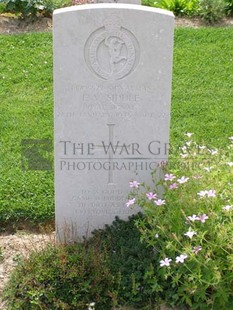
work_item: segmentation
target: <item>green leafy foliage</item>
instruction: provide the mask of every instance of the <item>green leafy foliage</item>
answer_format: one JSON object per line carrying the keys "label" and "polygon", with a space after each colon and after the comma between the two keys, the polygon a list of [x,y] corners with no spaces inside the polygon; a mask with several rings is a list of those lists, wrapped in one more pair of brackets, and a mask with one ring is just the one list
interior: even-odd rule
{"label": "green leafy foliage", "polygon": [[13,274],[9,283],[5,290],[5,297],[8,302],[8,309],[83,309],[87,310],[87,305],[93,302],[95,303],[95,310],[103,310],[119,308],[123,305],[135,309],[153,310],[159,302],[158,295],[159,287],[154,285],[156,279],[153,269],[156,259],[152,248],[148,248],[145,243],[140,241],[140,234],[134,223],[144,217],[139,214],[131,217],[126,222],[118,218],[110,225],[106,225],[105,229],[94,231],[91,239],[81,244],[66,246],[49,246],[41,252],[33,253],[29,259],[21,261]]}
{"label": "green leafy foliage", "polygon": [[[158,254],[157,264],[153,266],[156,277],[155,284],[161,287],[161,297],[170,305],[187,306],[191,309],[231,309],[233,305],[233,293],[232,289],[233,281],[233,242],[232,237],[233,203],[232,191],[233,169],[233,137],[229,137],[230,143],[226,149],[214,149],[195,143],[190,137],[180,149],[181,154],[180,161],[176,155],[172,162],[172,156],[168,167],[163,167],[164,179],[160,183],[155,183],[155,187],[151,189],[143,184],[132,192],[130,198],[135,198],[135,203],[142,208],[147,219],[138,220],[137,224],[142,236],[142,240],[155,249]],[[158,186],[163,187],[164,191],[163,198],[148,199],[147,192],[158,193]]]}
{"label": "green leafy foliage", "polygon": [[158,1],[150,0],[143,0],[144,5],[156,7],[168,10],[173,12],[177,16],[194,16],[201,17],[206,23],[211,24],[215,23],[221,20],[224,16],[233,14],[233,4],[232,0],[156,0]]}
{"label": "green leafy foliage", "polygon": [[9,283],[5,291],[5,297],[9,300],[8,309],[29,309],[51,309],[87,310],[90,303],[95,302],[95,310],[112,309],[113,302],[112,300],[114,285],[114,279],[110,272],[106,263],[107,258],[105,253],[102,253],[96,248],[85,245],[72,245],[74,246],[59,247],[49,246],[43,251],[32,254],[30,258],[21,263],[13,274]]}
{"label": "green leafy foliage", "polygon": [[5,10],[6,6],[6,3],[5,3],[0,0],[0,14],[5,12],[6,8]]}
{"label": "green leafy foliage", "polygon": [[24,17],[31,15],[29,16],[35,17],[37,14],[37,12],[41,11],[44,9],[43,2],[42,0],[6,0],[6,5],[5,9],[8,13],[9,12],[17,14],[21,13],[22,18],[26,18]]}
{"label": "green leafy foliage", "polygon": [[172,11],[176,16],[184,16],[184,15],[188,16],[197,15],[199,6],[199,0],[161,0],[159,1],[155,1],[153,6],[168,10]]}
{"label": "green leafy foliage", "polygon": [[205,22],[212,24],[219,21],[224,17],[226,8],[226,4],[224,0],[200,0],[200,15]]}
{"label": "green leafy foliage", "polygon": [[100,249],[103,251],[108,253],[109,261],[109,267],[115,278],[118,278],[118,302],[122,304],[130,305],[141,309],[147,305],[148,309],[152,309],[152,304],[158,302],[158,295],[155,290],[151,287],[150,280],[150,274],[153,274],[153,282],[156,279],[153,273],[153,265],[156,259],[152,248],[148,248],[144,242],[140,243],[140,234],[135,225],[135,221],[143,218],[144,217],[140,214],[133,216],[131,216],[127,222],[117,218],[111,225],[106,225],[105,230],[98,230],[93,232],[94,236],[90,242],[96,244],[100,243]]}
{"label": "green leafy foliage", "polygon": [[226,4],[226,9],[227,15],[231,15],[232,17],[233,13],[233,0],[225,0]]}
{"label": "green leafy foliage", "polygon": [[72,5],[71,0],[42,0],[43,2],[44,9],[43,9],[42,13],[44,16],[48,16],[48,17],[52,16],[52,14],[55,9],[67,7]]}
{"label": "green leafy foliage", "polygon": [[5,5],[4,10],[4,11],[14,13],[18,15],[22,18],[25,18],[29,16],[35,18],[39,13],[39,15],[48,16],[52,16],[53,11],[58,8],[60,8],[71,5],[71,0],[4,0]]}

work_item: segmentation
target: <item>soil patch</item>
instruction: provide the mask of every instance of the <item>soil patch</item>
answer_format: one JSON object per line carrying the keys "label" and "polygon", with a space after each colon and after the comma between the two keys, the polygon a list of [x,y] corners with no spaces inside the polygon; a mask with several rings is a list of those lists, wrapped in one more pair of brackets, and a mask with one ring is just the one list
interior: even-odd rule
{"label": "soil patch", "polygon": [[[15,34],[33,32],[52,32],[52,19],[45,17],[41,17],[34,20],[30,19],[30,18],[23,20],[13,16],[0,15],[0,34]],[[184,18],[176,17],[175,22],[176,26],[181,27],[188,27],[197,28],[201,27],[206,26],[201,19],[195,18]],[[224,18],[222,21],[214,25],[214,27],[229,27],[233,26],[233,18]]]}
{"label": "soil patch", "polygon": [[49,234],[35,234],[21,231],[15,234],[4,235],[0,235],[0,309],[2,310],[6,309],[5,305],[1,298],[4,287],[9,278],[11,272],[17,265],[20,260],[29,256],[32,251],[38,251],[42,249],[49,243],[55,243],[55,233],[53,232]]}
{"label": "soil patch", "polygon": [[45,32],[52,31],[52,19],[50,18],[43,17],[33,20],[29,18],[24,20],[20,19],[16,17],[11,17],[0,15],[0,34],[15,34],[33,32]]}

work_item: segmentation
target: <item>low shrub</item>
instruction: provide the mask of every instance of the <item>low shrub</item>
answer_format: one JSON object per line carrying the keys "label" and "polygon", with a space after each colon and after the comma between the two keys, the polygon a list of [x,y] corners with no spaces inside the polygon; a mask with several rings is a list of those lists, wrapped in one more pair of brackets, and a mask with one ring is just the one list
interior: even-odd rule
{"label": "low shrub", "polygon": [[221,20],[224,16],[233,14],[233,0],[154,0],[143,0],[142,4],[149,6],[156,7],[171,11],[173,12],[175,16],[187,16],[191,17],[195,16],[200,17],[207,23],[212,24],[217,22]]}
{"label": "low shrub", "polygon": [[5,12],[6,8],[6,4],[0,1],[0,14]]}
{"label": "low shrub", "polygon": [[43,0],[43,11],[40,13],[44,16],[51,17],[55,9],[67,7],[72,5],[71,0]]}
{"label": "low shrub", "polygon": [[[135,181],[130,184],[134,188],[129,198],[128,206],[136,204],[142,208],[147,220],[139,219],[136,224],[141,233],[142,239],[148,246],[153,247],[157,255],[157,263],[153,266],[155,278],[154,285],[160,289],[162,298],[170,305],[187,306],[191,309],[233,309],[233,241],[232,236],[233,202],[232,192],[233,178],[233,137],[230,137],[230,144],[227,150],[219,150],[198,145],[190,138],[181,149],[180,160],[174,165],[171,160],[169,166],[163,166],[163,180],[156,184],[152,190],[146,186]],[[163,188],[164,193],[162,198],[158,196],[158,186]]]}
{"label": "low shrub", "polygon": [[114,279],[110,272],[106,262],[106,254],[99,251],[96,248],[83,245],[75,245],[63,247],[48,246],[44,251],[33,253],[30,258],[21,262],[13,274],[3,296],[9,300],[8,309],[16,310],[29,309],[51,309],[87,310],[89,305],[95,302],[95,310],[105,310],[112,309],[114,292]]}
{"label": "low shrub", "polygon": [[199,0],[162,0],[158,1],[154,1],[154,6],[157,7],[171,11],[177,16],[190,16],[197,15],[199,7]]}
{"label": "low shrub", "polygon": [[50,17],[55,9],[60,8],[71,5],[71,0],[19,0],[4,0],[5,5],[4,10],[7,12],[13,13],[19,15],[19,17],[24,18],[29,17],[29,16],[34,18],[39,15],[47,16]]}
{"label": "low shrub", "polygon": [[153,274],[153,282],[155,279],[153,265],[156,263],[156,257],[152,247],[146,247],[145,243],[140,241],[140,233],[135,225],[135,221],[141,219],[143,222],[143,217],[141,213],[130,217],[128,221],[123,221],[118,218],[110,225],[106,225],[105,230],[98,230],[93,232],[94,236],[90,242],[98,245],[100,239],[100,250],[108,253],[109,261],[109,267],[115,278],[118,278],[118,287],[117,291],[118,303],[133,306],[138,309],[153,309],[153,304],[158,304],[159,299],[155,288],[151,287],[151,282],[150,275]]}
{"label": "low shrub", "polygon": [[29,1],[25,0],[5,0],[6,4],[5,10],[7,11],[5,12],[10,12],[16,14],[21,14],[21,17],[24,18],[29,15],[33,17],[35,17],[36,16],[38,12],[42,11],[44,9],[43,2],[42,0],[33,0]]}
{"label": "low shrub", "polygon": [[225,0],[226,4],[226,11],[227,15],[231,15],[232,17],[233,13],[233,0]]}
{"label": "low shrub", "polygon": [[219,21],[225,16],[226,4],[224,0],[200,0],[200,13],[199,13],[202,19],[206,22],[210,24],[212,24]]}
{"label": "low shrub", "polygon": [[155,280],[153,269],[155,262],[155,256],[152,248],[147,248],[145,244],[140,242],[140,234],[134,223],[138,220],[144,217],[140,214],[134,216],[130,217],[128,221],[124,221],[117,218],[112,225],[106,225],[105,229],[94,231],[91,239],[81,244],[58,247],[50,246],[41,252],[32,254],[30,258],[21,262],[13,274],[5,290],[5,297],[8,301],[8,309],[73,309],[77,310],[88,309],[88,304],[95,303],[95,310],[106,310],[123,305],[132,306],[136,309],[152,310],[159,300],[156,288],[151,286],[151,282]]}

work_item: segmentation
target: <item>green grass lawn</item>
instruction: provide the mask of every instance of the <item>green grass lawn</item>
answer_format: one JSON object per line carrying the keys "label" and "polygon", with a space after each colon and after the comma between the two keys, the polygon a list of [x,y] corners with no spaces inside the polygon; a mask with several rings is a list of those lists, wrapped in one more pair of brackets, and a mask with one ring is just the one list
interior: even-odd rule
{"label": "green grass lawn", "polygon": [[233,28],[209,28],[193,29],[190,28],[186,29],[177,29],[175,35],[174,65],[173,74],[173,90],[172,103],[171,126],[171,142],[176,145],[181,138],[184,132],[194,132],[199,141],[203,140],[207,144],[218,147],[226,145],[229,135],[233,134],[233,52],[231,40],[233,33]]}
{"label": "green grass lawn", "polygon": [[[26,220],[37,223],[53,219],[54,215],[54,202],[53,171],[21,171],[21,139],[53,139],[53,105],[52,82],[52,35],[48,33],[38,34],[6,35],[0,37],[0,130],[1,134],[0,141],[0,227],[4,228],[5,224]],[[198,141],[213,147],[223,147],[227,145],[229,136],[233,136],[233,53],[232,46],[233,28],[214,28],[186,29],[178,28],[175,33],[172,106],[171,121],[171,144],[176,147],[183,141],[185,132],[194,132]]]}

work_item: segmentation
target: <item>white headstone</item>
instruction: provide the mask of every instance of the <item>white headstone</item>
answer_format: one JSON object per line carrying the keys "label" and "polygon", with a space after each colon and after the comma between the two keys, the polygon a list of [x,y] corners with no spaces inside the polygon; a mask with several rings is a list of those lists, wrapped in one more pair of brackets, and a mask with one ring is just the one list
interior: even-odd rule
{"label": "white headstone", "polygon": [[135,5],[117,4],[95,4],[56,10],[54,14],[54,84],[55,106],[55,195],[57,232],[60,239],[72,239],[90,234],[92,230],[111,223],[116,216],[125,219],[132,214],[140,210],[126,207],[130,181],[147,182],[151,179],[151,171],[155,169],[159,162],[167,160],[168,154],[171,88],[172,68],[174,18],[172,13],[158,9]]}

